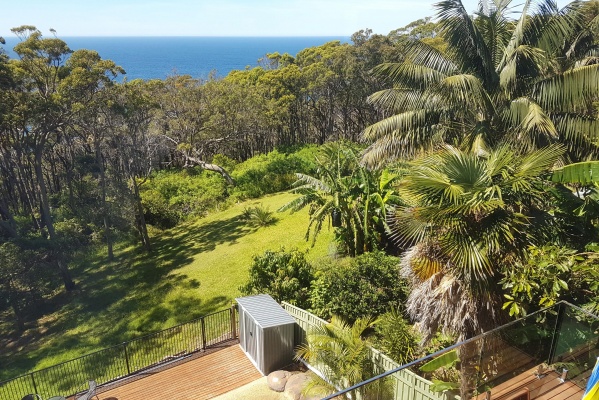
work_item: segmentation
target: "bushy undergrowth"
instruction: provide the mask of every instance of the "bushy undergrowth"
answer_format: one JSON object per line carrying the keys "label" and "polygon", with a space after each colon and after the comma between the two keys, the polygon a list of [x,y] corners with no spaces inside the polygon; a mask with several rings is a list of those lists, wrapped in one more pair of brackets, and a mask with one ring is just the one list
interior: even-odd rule
{"label": "bushy undergrowth", "polygon": [[418,337],[413,328],[405,318],[395,309],[392,310],[382,315],[377,321],[375,327],[376,334],[373,339],[373,343],[375,347],[400,364],[404,364],[412,361],[418,357],[421,350],[419,344]]}
{"label": "bushy undergrowth", "polygon": [[296,179],[295,172],[310,173],[315,169],[314,158],[317,146],[306,146],[298,150],[282,151],[275,150],[267,154],[259,155],[240,163],[221,155],[214,156],[213,162],[225,168],[235,180],[235,186],[230,186],[219,174],[195,168],[180,171],[168,170],[157,171],[141,188],[141,196],[147,223],[162,228],[169,228],[186,219],[205,215],[211,211],[221,209],[234,202],[255,198],[289,189]]}
{"label": "bushy undergrowth", "polygon": [[286,251],[282,248],[278,251],[268,250],[262,254],[253,258],[253,262],[249,269],[249,278],[246,284],[240,287],[240,292],[245,295],[268,293],[278,302],[285,301],[303,308],[309,308],[310,303],[309,299],[311,283],[314,277],[312,268],[306,259],[305,253],[297,250]]}
{"label": "bushy undergrowth", "polygon": [[279,301],[283,300],[310,309],[322,318],[328,319],[335,315],[350,323],[360,318],[378,317],[394,309],[401,311],[407,295],[407,284],[399,277],[398,266],[399,260],[382,252],[367,253],[352,259],[331,260],[322,265],[310,266],[302,253],[296,250],[288,252],[283,249],[277,251],[267,251],[263,254],[255,257],[251,266],[249,280],[240,289],[243,294],[269,293]]}
{"label": "bushy undergrowth", "polygon": [[260,197],[264,195],[278,192],[289,189],[296,180],[296,173],[311,173],[315,168],[315,155],[317,148],[316,146],[309,146],[295,152],[287,153],[275,150],[267,154],[259,155],[235,166],[232,175],[236,182],[236,187],[232,190],[231,197],[236,200],[241,200]]}
{"label": "bushy undergrowth", "polygon": [[173,171],[165,170],[157,172],[147,183],[142,186],[141,195],[147,223],[163,228],[173,227],[179,222],[188,218],[201,216],[226,204],[227,200],[227,190],[225,180],[217,174],[195,168],[179,171]]}

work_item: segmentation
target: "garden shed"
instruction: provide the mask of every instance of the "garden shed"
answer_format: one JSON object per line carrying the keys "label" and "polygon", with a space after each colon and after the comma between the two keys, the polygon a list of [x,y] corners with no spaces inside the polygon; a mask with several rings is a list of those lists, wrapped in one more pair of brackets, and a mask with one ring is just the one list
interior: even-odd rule
{"label": "garden shed", "polygon": [[294,354],[294,335],[295,319],[286,312],[270,295],[262,294],[235,299],[238,305],[239,321],[239,338],[241,347],[248,357],[262,374],[266,375],[293,362]]}

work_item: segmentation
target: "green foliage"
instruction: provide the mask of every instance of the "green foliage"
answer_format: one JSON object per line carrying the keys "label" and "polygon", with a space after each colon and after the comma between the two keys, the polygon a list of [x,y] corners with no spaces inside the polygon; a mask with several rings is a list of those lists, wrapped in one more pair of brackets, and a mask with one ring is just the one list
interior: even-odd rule
{"label": "green foliage", "polygon": [[[341,388],[347,388],[374,376],[379,372],[371,359],[368,342],[366,337],[376,321],[370,318],[360,318],[350,325],[335,315],[330,323],[312,328],[307,334],[307,343],[299,347],[297,351],[297,358],[306,360],[312,365],[316,366],[324,375],[324,379],[314,375],[307,388],[308,394],[329,394]],[[389,388],[384,379],[372,384],[364,386],[357,391],[357,399],[367,399],[390,398]]]}
{"label": "green foliage", "polygon": [[210,211],[223,207],[226,202],[226,183],[221,177],[213,173],[193,170],[173,171],[163,170],[156,173],[142,186],[140,193],[147,222],[162,228],[173,227],[179,222],[192,217],[204,216]]}
{"label": "green foliage", "polygon": [[48,287],[55,283],[53,279],[47,276],[47,263],[43,261],[44,254],[43,249],[26,249],[10,241],[0,244],[0,278],[0,310],[10,307],[15,318],[17,329],[22,332],[25,328],[26,315],[31,312],[34,306],[40,302],[42,298],[48,291]]}
{"label": "green foliage", "polygon": [[276,222],[276,218],[273,216],[273,212],[266,207],[261,204],[251,206],[246,206],[242,212],[241,218],[246,221],[250,225],[259,227],[262,226],[267,226],[272,224]]}
{"label": "green foliage", "polygon": [[326,318],[337,315],[347,321],[351,322],[366,316],[379,316],[392,309],[402,309],[406,297],[407,285],[405,281],[400,278],[398,266],[399,262],[398,258],[386,255],[382,252],[366,253],[350,260],[334,261],[329,265],[322,268],[318,273],[312,292],[312,310],[321,317]]}
{"label": "green foliage", "polygon": [[540,308],[550,307],[560,300],[565,299],[585,306],[592,311],[596,311],[599,298],[599,272],[596,253],[594,251],[581,253],[568,248],[550,245],[539,247],[532,246],[528,248],[528,258],[525,263],[519,264],[506,270],[503,278],[500,282],[505,291],[504,296],[506,300],[502,308],[509,310],[510,316],[521,317]]}
{"label": "green foliage", "polygon": [[445,368],[454,366],[458,360],[457,350],[451,350],[441,355],[422,365],[419,369],[423,372],[432,372],[440,368]]}
{"label": "green foliage", "polygon": [[374,346],[392,359],[400,364],[405,364],[418,358],[420,351],[420,347],[418,343],[418,338],[412,327],[395,308],[378,318],[375,327],[376,336],[373,338]]}
{"label": "green foliage", "polygon": [[314,167],[313,161],[309,156],[313,147],[306,148],[295,153],[286,154],[275,150],[269,153],[255,156],[237,165],[233,171],[232,175],[236,183],[231,195],[233,199],[241,200],[260,197],[266,194],[270,194],[289,189],[295,180],[295,172],[301,172],[310,173]]}
{"label": "green foliage", "polygon": [[510,316],[520,317],[524,316],[530,311],[554,305],[569,289],[568,283],[571,279],[573,269],[577,262],[576,252],[566,248],[548,245],[541,247],[529,246],[528,251],[528,259],[524,262],[505,269],[504,276],[500,282],[506,292],[504,296],[506,300],[503,305],[503,309],[508,309]]}
{"label": "green foliage", "polygon": [[266,293],[271,295],[278,302],[285,301],[302,308],[310,308],[310,290],[314,276],[312,267],[305,258],[305,253],[296,249],[288,252],[282,249],[278,251],[268,250],[261,255],[255,256],[249,270],[249,278],[246,284],[239,288],[242,294],[247,295]]}
{"label": "green foliage", "polygon": [[360,162],[360,148],[355,144],[347,142],[336,142],[322,146],[316,158],[318,167],[314,176],[298,173],[294,189],[302,196],[282,207],[280,211],[289,210],[296,211],[308,206],[310,210],[310,218],[306,235],[307,240],[312,236],[313,242],[322,229],[324,223],[330,218],[335,230],[336,239],[343,254],[354,256],[373,250],[385,247],[387,241],[386,232],[386,216],[397,199],[393,185],[397,177],[387,171],[374,171],[366,168]]}

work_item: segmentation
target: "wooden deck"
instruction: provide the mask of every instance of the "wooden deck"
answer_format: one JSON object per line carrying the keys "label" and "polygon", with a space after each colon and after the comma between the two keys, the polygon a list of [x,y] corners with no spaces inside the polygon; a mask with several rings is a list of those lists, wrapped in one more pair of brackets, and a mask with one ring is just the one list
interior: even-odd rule
{"label": "wooden deck", "polygon": [[262,377],[261,374],[249,360],[236,342],[231,342],[216,350],[197,358],[158,372],[146,372],[142,377],[121,385],[114,385],[108,390],[102,388],[99,392],[99,400],[163,400],[167,399],[180,400],[194,399],[192,400],[210,399],[230,391]]}
{"label": "wooden deck", "polygon": [[[491,400],[511,400],[515,395],[523,390],[528,389],[530,396],[530,400],[581,400],[584,390],[574,383],[567,380],[562,383],[557,372],[553,371],[548,371],[539,378],[535,375],[538,367],[534,367],[521,374],[510,379],[495,387],[491,391]],[[474,398],[477,400],[482,400],[486,398],[484,393]]]}

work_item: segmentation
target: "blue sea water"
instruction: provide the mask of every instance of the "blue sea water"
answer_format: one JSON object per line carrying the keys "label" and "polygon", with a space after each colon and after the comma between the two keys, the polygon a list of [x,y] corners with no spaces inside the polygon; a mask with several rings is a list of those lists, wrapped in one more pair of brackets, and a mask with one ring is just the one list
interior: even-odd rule
{"label": "blue sea water", "polygon": [[[241,70],[258,65],[258,60],[268,53],[288,53],[294,56],[300,51],[306,48],[321,45],[334,39],[349,43],[349,37],[332,37],[61,37],[71,49],[75,50],[84,48],[97,51],[102,58],[111,60],[125,69],[127,79],[163,79],[172,74],[186,74],[196,78],[207,78],[211,72],[219,77],[226,76],[231,70]],[[5,37],[7,44],[3,46],[11,58],[17,57],[11,50],[19,40],[14,37]]]}

